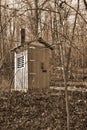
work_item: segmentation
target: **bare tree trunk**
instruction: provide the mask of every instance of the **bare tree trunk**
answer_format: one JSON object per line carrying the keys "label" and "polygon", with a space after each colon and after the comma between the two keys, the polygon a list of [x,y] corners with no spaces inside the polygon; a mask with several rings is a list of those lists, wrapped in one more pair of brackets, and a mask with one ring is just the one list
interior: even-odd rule
{"label": "bare tree trunk", "polygon": [[[79,8],[79,0],[78,1],[77,12],[76,12],[74,24],[72,32],[72,36],[71,41],[73,41],[74,37],[75,30],[76,26],[77,17]],[[72,48],[71,45],[72,47],[72,43],[70,43],[71,46],[69,48],[68,56],[66,69],[66,73],[68,76],[68,73],[70,61]]]}
{"label": "bare tree trunk", "polygon": [[87,4],[86,0],[84,0],[84,4],[87,11]]}
{"label": "bare tree trunk", "polygon": [[38,0],[35,0],[35,9],[36,7],[35,14],[35,25],[36,23],[35,27],[35,32],[36,30],[35,34],[37,38],[38,36]]}
{"label": "bare tree trunk", "polygon": [[0,1],[0,61],[2,57],[1,44],[1,0]]}
{"label": "bare tree trunk", "polygon": [[70,130],[70,119],[69,108],[69,104],[68,95],[68,91],[67,80],[66,76],[68,75],[66,75],[65,66],[64,55],[63,46],[61,44],[60,48],[61,52],[61,59],[63,70],[63,76],[64,82],[65,92],[65,96],[66,106],[67,120],[67,130]]}

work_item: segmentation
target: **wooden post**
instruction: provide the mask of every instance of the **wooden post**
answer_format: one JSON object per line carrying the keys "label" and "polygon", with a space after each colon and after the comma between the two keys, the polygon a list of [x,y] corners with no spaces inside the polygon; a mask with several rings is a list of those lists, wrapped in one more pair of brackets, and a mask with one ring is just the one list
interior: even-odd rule
{"label": "wooden post", "polygon": [[25,29],[23,27],[21,30],[21,46],[24,46],[25,40]]}

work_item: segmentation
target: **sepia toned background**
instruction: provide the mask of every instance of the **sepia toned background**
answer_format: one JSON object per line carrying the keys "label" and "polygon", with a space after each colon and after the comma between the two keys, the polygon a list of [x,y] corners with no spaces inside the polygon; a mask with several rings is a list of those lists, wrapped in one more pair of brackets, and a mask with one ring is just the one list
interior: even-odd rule
{"label": "sepia toned background", "polygon": [[[0,0],[0,130],[87,130],[87,0]],[[34,46],[30,46],[31,42]]]}

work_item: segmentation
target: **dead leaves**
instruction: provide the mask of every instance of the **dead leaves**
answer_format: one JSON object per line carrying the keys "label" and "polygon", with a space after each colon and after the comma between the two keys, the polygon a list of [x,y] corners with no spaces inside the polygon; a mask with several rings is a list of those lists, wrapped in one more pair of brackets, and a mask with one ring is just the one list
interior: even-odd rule
{"label": "dead leaves", "polygon": [[[30,91],[26,93],[18,92],[12,92],[9,96],[8,93],[2,95],[2,97],[0,97],[0,130],[66,130],[66,119],[65,100],[64,91],[61,91],[61,93],[46,89],[42,90],[37,89],[35,90],[28,90]],[[69,104],[70,110],[70,126],[71,130],[75,129],[76,130],[84,130],[82,129],[86,130],[87,126],[86,127],[87,117],[87,92],[69,92],[69,96],[70,96],[69,100],[70,106]],[[58,97],[57,95],[54,95],[58,93]]]}

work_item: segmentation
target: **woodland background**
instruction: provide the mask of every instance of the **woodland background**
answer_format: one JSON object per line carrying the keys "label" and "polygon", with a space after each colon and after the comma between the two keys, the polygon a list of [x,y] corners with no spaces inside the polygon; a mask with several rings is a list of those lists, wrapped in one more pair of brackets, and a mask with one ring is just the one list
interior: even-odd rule
{"label": "woodland background", "polygon": [[[67,74],[76,79],[78,79],[78,77],[83,77],[84,79],[84,71],[86,74],[87,62],[87,44],[86,46],[87,40],[87,4],[86,0],[50,0],[52,1],[46,0],[12,0],[14,1],[8,0],[0,0],[0,76],[0,81],[1,83],[3,78],[4,80],[5,78],[9,81],[12,76],[14,66],[13,65],[13,54],[9,51],[12,49],[17,46],[21,44],[20,32],[21,28],[25,28],[26,30],[26,42],[34,39],[38,37],[41,37],[51,45],[54,47],[54,54],[51,60],[51,64],[53,65],[52,71],[53,79],[56,79],[58,76],[58,67],[62,67],[61,58],[61,54],[60,43],[62,46],[63,50],[63,54],[65,67]],[[85,72],[84,70],[83,68],[85,68]],[[72,75],[73,72],[73,77]],[[78,75],[76,74],[79,73]]]}
{"label": "woodland background", "polygon": [[[22,129],[29,130],[39,130],[37,129],[46,130],[63,130],[67,129],[68,130],[72,129],[79,130],[87,129],[86,121],[87,123],[87,110],[86,112],[87,104],[87,81],[86,83],[87,77],[87,44],[86,46],[87,40],[87,0],[12,0],[14,1],[8,0],[0,0],[0,92],[1,96],[0,99],[0,129],[3,130],[11,129],[16,130]],[[51,45],[54,49],[52,57],[50,60],[50,63],[52,67],[50,71],[51,77],[50,85],[58,87],[65,85],[65,91],[59,90],[60,91],[43,89],[43,90],[38,89],[34,90],[30,90],[26,93],[8,91],[6,90],[10,90],[14,78],[13,74],[14,74],[14,62],[13,58],[14,56],[11,50],[21,44],[21,33],[20,35],[21,28],[26,28],[26,37],[25,41],[28,42],[36,38],[41,37]],[[68,81],[76,84],[73,84],[73,90],[69,92],[68,89]],[[1,93],[4,90],[8,92]],[[61,81],[65,81],[63,85]]]}

